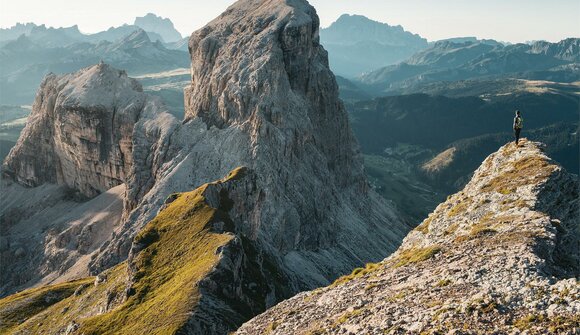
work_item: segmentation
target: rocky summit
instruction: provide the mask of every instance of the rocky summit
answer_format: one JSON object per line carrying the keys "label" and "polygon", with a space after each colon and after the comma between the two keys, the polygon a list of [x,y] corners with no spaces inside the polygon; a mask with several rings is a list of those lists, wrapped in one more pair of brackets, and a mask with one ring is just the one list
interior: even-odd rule
{"label": "rocky summit", "polygon": [[[176,192],[187,192],[211,180],[217,180],[239,166],[246,166],[257,174],[257,190],[246,198],[247,218],[236,225],[236,230],[257,244],[267,254],[274,255],[284,274],[290,278],[292,291],[322,285],[364,260],[378,259],[394,249],[408,230],[391,205],[370,189],[365,178],[358,146],[353,136],[345,109],[338,96],[338,90],[334,76],[328,67],[327,55],[318,40],[319,21],[315,11],[306,1],[257,1],[243,0],[232,5],[227,11],[191,36],[189,44],[192,64],[192,83],[185,91],[186,108],[184,121],[161,146],[168,145],[164,158],[154,161],[151,169],[143,169],[146,177],[130,179],[127,184],[130,207],[122,233],[115,237],[92,262],[92,269],[102,270],[123,260],[129,252],[133,236],[155,216],[167,197]],[[141,132],[134,132],[134,138],[142,137]]]}
{"label": "rocky summit", "polygon": [[0,296],[34,285],[50,283],[88,275],[91,259],[98,255],[102,246],[122,230],[122,217],[138,202],[137,198],[150,187],[155,162],[159,161],[165,152],[168,134],[177,123],[158,99],[143,93],[141,85],[124,72],[102,63],[84,69],[76,73],[60,76],[49,74],[42,83],[25,128],[2,166],[3,178],[1,182],[0,212],[1,228]]}
{"label": "rocky summit", "polygon": [[419,226],[407,236],[399,249],[384,261],[354,270],[350,275],[341,277],[330,286],[301,294],[281,303],[243,325],[236,334],[521,334],[577,334],[580,330],[580,286],[577,279],[580,274],[579,178],[566,172],[542,152],[542,144],[524,140],[520,147],[510,143],[488,157],[462,191],[449,197]]}
{"label": "rocky summit", "polygon": [[[241,0],[189,38],[192,80],[185,93],[186,104],[185,121],[176,120],[157,100],[141,92],[140,87],[123,73],[103,63],[63,77],[51,76],[42,84],[27,130],[4,164],[6,189],[16,196],[3,198],[1,215],[14,218],[2,234],[3,258],[18,257],[19,269],[29,268],[30,276],[8,268],[9,282],[2,294],[39,284],[53,283],[57,285],[28,290],[1,300],[2,330],[19,333],[29,332],[83,334],[151,333],[154,328],[163,333],[227,333],[273,304],[302,290],[330,284],[335,278],[368,261],[377,261],[396,249],[409,228],[390,204],[371,190],[364,175],[362,160],[324,50],[318,41],[319,20],[313,7],[303,0]],[[204,188],[208,182],[220,180],[243,167],[245,181],[242,186]],[[89,201],[99,203],[98,212],[79,219]],[[214,244],[202,238],[208,231],[219,235]],[[69,208],[75,215],[58,216],[58,208]],[[63,309],[75,312],[61,319],[55,313]],[[86,291],[88,282],[95,280],[97,288]],[[161,322],[152,328],[144,327],[154,319]],[[23,207],[19,201],[25,194],[30,198]],[[47,213],[58,220],[39,220]],[[65,283],[91,274],[99,276]],[[175,288],[188,288],[177,295]],[[92,216],[111,213],[108,217]]]}
{"label": "rocky summit", "polygon": [[140,84],[125,73],[102,63],[62,77],[51,74],[46,77],[40,86],[32,112],[18,142],[5,161],[3,170],[21,184],[34,187],[46,183],[65,185],[89,198],[125,182],[134,163],[131,156],[133,127],[148,102]]}

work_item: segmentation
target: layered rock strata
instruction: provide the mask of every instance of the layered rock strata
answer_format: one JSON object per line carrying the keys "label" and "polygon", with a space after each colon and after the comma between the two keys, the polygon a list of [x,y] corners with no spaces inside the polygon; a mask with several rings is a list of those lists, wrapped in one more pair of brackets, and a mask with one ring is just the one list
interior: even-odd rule
{"label": "layered rock strata", "polygon": [[155,168],[163,158],[169,143],[169,134],[179,124],[166,110],[160,100],[143,93],[141,85],[124,72],[102,63],[62,76],[49,74],[41,84],[30,117],[17,143],[2,165],[3,178],[1,182],[0,215],[2,244],[0,270],[2,281],[0,296],[33,285],[88,275],[90,261],[100,253],[100,249],[121,232],[123,219],[154,183]]}

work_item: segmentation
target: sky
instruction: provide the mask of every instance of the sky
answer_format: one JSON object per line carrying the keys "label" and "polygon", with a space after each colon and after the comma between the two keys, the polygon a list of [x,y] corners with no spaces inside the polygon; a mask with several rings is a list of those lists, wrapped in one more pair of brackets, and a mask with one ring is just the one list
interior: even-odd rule
{"label": "sky", "polygon": [[[480,1],[461,0],[309,0],[315,6],[321,19],[321,25],[326,28],[343,13],[364,15],[372,19],[392,25],[401,25],[408,31],[419,34],[431,41],[446,38],[464,36],[474,36],[480,38],[490,38],[511,43],[538,40],[558,41],[567,37],[580,37],[580,0],[486,0]],[[171,19],[177,29],[185,36],[198,29],[225,10],[234,0],[82,0],[0,0],[0,27],[4,28],[12,26],[17,22],[32,22],[57,27],[78,24],[81,31],[85,33],[93,33],[126,23],[133,23],[135,17],[144,15],[149,12]]]}

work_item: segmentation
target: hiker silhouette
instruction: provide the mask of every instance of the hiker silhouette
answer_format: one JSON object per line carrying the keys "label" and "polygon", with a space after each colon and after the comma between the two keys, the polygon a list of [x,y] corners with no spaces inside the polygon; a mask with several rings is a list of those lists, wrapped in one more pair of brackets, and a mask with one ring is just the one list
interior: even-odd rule
{"label": "hiker silhouette", "polygon": [[521,131],[523,127],[523,119],[519,110],[516,110],[514,119],[513,123],[513,127],[515,140],[516,145],[519,145],[519,142]]}

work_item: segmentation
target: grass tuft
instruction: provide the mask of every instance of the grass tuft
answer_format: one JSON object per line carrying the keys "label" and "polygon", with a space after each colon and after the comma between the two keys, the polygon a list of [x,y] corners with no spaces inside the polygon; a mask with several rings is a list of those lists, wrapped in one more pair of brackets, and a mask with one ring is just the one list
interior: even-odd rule
{"label": "grass tuft", "polygon": [[543,316],[539,315],[530,314],[526,316],[519,319],[514,322],[514,326],[518,328],[520,330],[526,330],[532,327],[534,324],[543,322],[545,318]]}
{"label": "grass tuft", "polygon": [[527,156],[513,163],[510,170],[494,178],[486,185],[482,187],[482,192],[497,192],[504,195],[508,195],[516,191],[519,186],[536,183],[549,177],[554,171],[557,168],[544,158],[537,156]]}
{"label": "grass tuft", "polygon": [[451,280],[447,279],[441,279],[443,280],[439,280],[436,285],[438,287],[445,287],[451,284]]}
{"label": "grass tuft", "polygon": [[354,310],[346,313],[341,316],[337,321],[338,324],[342,324],[346,322],[350,319],[359,315],[362,313],[362,309],[356,309]]}
{"label": "grass tuft", "polygon": [[413,248],[402,251],[398,256],[395,263],[394,267],[400,267],[419,262],[424,261],[429,259],[438,253],[442,251],[441,247],[437,246],[431,246],[423,248]]}
{"label": "grass tuft", "polygon": [[381,266],[377,263],[367,263],[365,267],[366,268],[358,268],[354,269],[352,273],[348,275],[342,276],[335,280],[330,286],[331,287],[336,287],[336,286],[344,284],[356,278],[359,278],[371,273],[379,269],[380,267]]}

